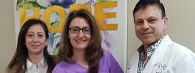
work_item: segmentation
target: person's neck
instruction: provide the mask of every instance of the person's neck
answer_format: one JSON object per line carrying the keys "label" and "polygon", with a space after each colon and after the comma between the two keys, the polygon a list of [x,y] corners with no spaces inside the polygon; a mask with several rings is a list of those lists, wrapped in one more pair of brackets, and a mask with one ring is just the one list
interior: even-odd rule
{"label": "person's neck", "polygon": [[28,53],[28,57],[29,61],[36,65],[37,67],[38,65],[38,63],[42,60],[43,56],[43,53],[38,54]]}
{"label": "person's neck", "polygon": [[71,60],[73,60],[77,62],[79,64],[85,67],[86,68],[88,68],[88,64],[85,58],[85,50],[73,50],[73,57],[72,55]]}

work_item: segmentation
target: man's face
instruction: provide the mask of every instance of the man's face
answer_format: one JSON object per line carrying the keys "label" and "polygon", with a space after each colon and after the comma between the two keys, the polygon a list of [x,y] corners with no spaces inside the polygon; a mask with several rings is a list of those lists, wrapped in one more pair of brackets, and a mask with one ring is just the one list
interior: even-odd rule
{"label": "man's face", "polygon": [[166,28],[167,22],[168,21],[167,17],[162,18],[161,9],[160,11],[159,7],[155,6],[147,6],[146,8],[138,10],[135,14],[134,17],[135,28],[136,36],[142,41],[143,45],[149,47],[160,39],[164,34]]}

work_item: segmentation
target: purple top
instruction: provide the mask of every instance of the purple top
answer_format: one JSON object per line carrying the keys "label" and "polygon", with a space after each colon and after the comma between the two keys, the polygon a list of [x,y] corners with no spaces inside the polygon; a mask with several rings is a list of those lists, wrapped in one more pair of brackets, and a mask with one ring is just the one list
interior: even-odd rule
{"label": "purple top", "polygon": [[[121,68],[118,63],[109,51],[105,50],[104,49],[104,53],[100,61],[100,64],[99,73],[124,73],[122,69]],[[56,65],[52,73],[87,73],[88,69],[84,67],[77,63],[73,63],[72,65],[72,63],[68,63],[64,61],[62,61]]]}

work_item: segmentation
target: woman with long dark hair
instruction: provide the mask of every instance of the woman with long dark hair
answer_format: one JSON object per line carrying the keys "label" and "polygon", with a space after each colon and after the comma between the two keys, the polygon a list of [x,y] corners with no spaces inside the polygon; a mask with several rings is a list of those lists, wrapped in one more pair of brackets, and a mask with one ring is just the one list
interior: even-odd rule
{"label": "woman with long dark hair", "polygon": [[42,21],[37,19],[30,19],[26,21],[20,30],[18,38],[17,46],[16,51],[12,59],[7,68],[7,73],[37,73],[52,73],[52,71],[55,66],[55,64],[53,60],[52,56],[49,55],[47,50],[48,36],[49,38],[48,31],[46,24]]}
{"label": "woman with long dark hair", "polygon": [[82,9],[79,10],[73,11],[72,11],[67,18],[67,19],[62,32],[61,41],[60,47],[58,55],[62,61],[56,65],[56,66],[53,71],[53,73],[123,73],[122,69],[121,68],[118,63],[109,51],[105,50],[102,49],[101,44],[101,36],[100,31],[96,22],[92,14],[86,10]]}

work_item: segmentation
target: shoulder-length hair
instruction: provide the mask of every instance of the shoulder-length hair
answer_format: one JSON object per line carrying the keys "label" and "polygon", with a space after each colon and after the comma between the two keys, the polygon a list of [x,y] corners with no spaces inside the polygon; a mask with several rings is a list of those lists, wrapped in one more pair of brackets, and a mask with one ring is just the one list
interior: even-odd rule
{"label": "shoulder-length hair", "polygon": [[[28,54],[28,50],[25,44],[25,37],[29,28],[34,25],[41,25],[45,33],[46,38],[47,40],[49,36],[48,33],[48,29],[45,23],[42,21],[38,19],[30,19],[26,21],[20,30],[17,43],[16,51],[10,63],[8,64],[7,71],[12,70],[14,69],[12,68],[16,68],[16,72],[14,73],[22,73],[26,71],[27,69],[26,60],[27,62]],[[52,73],[52,71],[55,66],[55,65],[54,61],[53,61],[51,56],[49,54],[47,50],[47,47],[45,46],[43,51],[43,55],[45,59],[48,66],[48,70],[47,71],[48,73]]]}
{"label": "shoulder-length hair", "polygon": [[66,61],[67,62],[71,63],[71,60],[70,59],[73,55],[73,51],[72,46],[70,42],[70,41],[69,37],[68,39],[69,31],[70,24],[73,19],[78,17],[83,18],[87,21],[91,29],[91,39],[88,47],[86,48],[85,53],[85,58],[89,66],[88,73],[98,73],[99,67],[99,63],[101,58],[103,54],[103,49],[101,47],[101,34],[97,24],[95,20],[95,19],[91,13],[86,10],[82,9],[78,10],[76,10],[71,12],[68,16],[65,24],[63,28],[61,39],[61,42],[59,51],[58,55],[61,59],[62,60]]}

